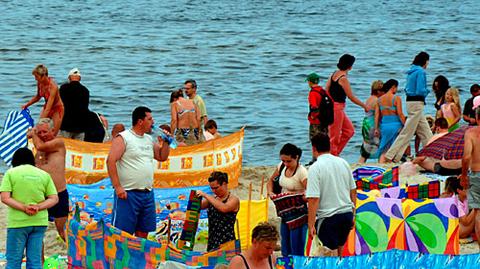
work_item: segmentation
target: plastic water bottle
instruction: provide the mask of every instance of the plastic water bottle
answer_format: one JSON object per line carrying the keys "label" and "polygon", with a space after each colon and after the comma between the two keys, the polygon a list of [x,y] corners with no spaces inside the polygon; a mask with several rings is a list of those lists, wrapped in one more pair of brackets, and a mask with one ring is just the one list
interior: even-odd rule
{"label": "plastic water bottle", "polygon": [[158,136],[160,137],[169,144],[170,148],[174,149],[177,148],[178,145],[174,137],[166,134],[163,129],[159,128],[158,132]]}

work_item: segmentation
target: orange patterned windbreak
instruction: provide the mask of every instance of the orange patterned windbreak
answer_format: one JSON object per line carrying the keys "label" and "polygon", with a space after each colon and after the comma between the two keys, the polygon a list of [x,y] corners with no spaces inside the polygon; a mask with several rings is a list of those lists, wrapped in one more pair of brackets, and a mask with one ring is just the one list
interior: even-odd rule
{"label": "orange patterned windbreak", "polygon": [[[242,153],[244,133],[243,127],[240,131],[224,137],[193,146],[183,147],[179,147],[171,150],[168,160],[163,162],[159,162],[155,161],[154,182],[154,188],[169,188],[208,185],[208,178],[212,171],[222,171],[228,173],[229,177],[229,188],[235,188],[238,184],[238,180],[241,174],[242,160]],[[110,143],[91,143],[69,139],[65,139],[66,152],[66,179],[68,184],[89,184],[94,183],[108,176],[106,161],[111,145]]]}

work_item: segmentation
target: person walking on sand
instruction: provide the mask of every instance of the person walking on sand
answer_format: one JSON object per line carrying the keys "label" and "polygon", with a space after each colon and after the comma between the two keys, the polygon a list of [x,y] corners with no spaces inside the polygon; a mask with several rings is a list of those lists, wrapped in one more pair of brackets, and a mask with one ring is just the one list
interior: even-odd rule
{"label": "person walking on sand", "polygon": [[54,132],[53,121],[48,118],[42,118],[33,129],[29,132],[28,136],[32,138],[34,146],[37,151],[35,158],[36,166],[41,169],[50,174],[52,178],[58,193],[58,203],[54,206],[48,209],[48,213],[50,217],[54,218],[56,228],[61,238],[65,241],[65,223],[66,223],[69,211],[69,195],[66,187],[65,172],[65,161],[66,151],[63,138],[54,136]]}
{"label": "person walking on sand", "polygon": [[398,86],[398,81],[394,79],[389,79],[383,86],[382,92],[384,93],[380,98],[379,96],[375,110],[375,135],[381,137],[378,151],[380,155],[379,160],[380,163],[385,163],[385,153],[394,141],[405,123],[405,117],[403,113],[401,98],[399,96],[395,96]]}
{"label": "person walking on sand", "polygon": [[331,146],[331,153],[338,157],[354,134],[354,128],[352,123],[345,113],[345,104],[347,96],[352,102],[361,107],[368,113],[369,108],[354,95],[347,76],[349,71],[351,70],[355,61],[355,57],[349,54],[345,54],[341,56],[337,65],[338,70],[333,73],[328,80],[325,87],[334,102],[334,121],[329,127],[329,131]]}
{"label": "person walking on sand", "polygon": [[358,162],[362,164],[366,162],[370,158],[378,158],[379,137],[375,135],[375,109],[377,102],[378,98],[382,96],[385,92],[382,92],[383,84],[382,80],[376,80],[372,82],[371,88],[371,92],[370,97],[366,100],[365,104],[370,108],[365,114],[362,125],[362,133],[363,141],[362,145],[360,149],[360,157]]}
{"label": "person walking on sand", "polygon": [[317,73],[312,73],[307,76],[306,80],[311,90],[310,91],[308,96],[309,108],[308,120],[310,124],[309,127],[309,139],[311,140],[312,137],[321,132],[328,133],[328,125],[324,122],[320,122],[320,119],[319,119],[321,111],[319,110],[326,108],[321,108],[320,106],[323,96],[327,95],[327,93],[322,87],[318,85],[320,77]]}
{"label": "person walking on sand", "polygon": [[20,108],[25,109],[37,102],[44,96],[45,102],[42,110],[40,114],[40,118],[51,118],[54,124],[54,128],[53,132],[55,137],[58,134],[62,121],[64,114],[64,106],[60,97],[57,85],[53,78],[48,76],[48,68],[44,65],[40,64],[33,69],[32,74],[37,82],[37,92],[35,96],[31,98],[32,99]]}
{"label": "person walking on sand", "polygon": [[407,95],[406,102],[408,116],[403,128],[390,148],[385,155],[387,161],[391,161],[398,162],[404,154],[414,134],[416,134],[420,137],[422,145],[426,145],[432,136],[432,132],[424,115],[425,98],[429,93],[426,82],[426,74],[425,70],[429,63],[429,55],[425,52],[420,52],[414,59],[410,69],[407,73],[407,82],[405,90]]}
{"label": "person walking on sand", "polygon": [[35,162],[33,154],[28,148],[20,148],[14,154],[12,160],[12,168],[6,171],[0,186],[1,197],[1,201],[9,207],[7,218],[7,234],[6,247],[7,269],[16,269],[21,267],[24,251],[26,254],[26,268],[37,269],[43,268],[42,263],[42,248],[44,235],[48,225],[48,214],[46,210],[56,204],[58,201],[57,191],[50,175],[44,171],[34,166]]}
{"label": "person walking on sand", "polygon": [[[475,220],[474,228],[478,243],[480,248],[480,145],[480,126],[476,126],[466,130],[464,138],[464,153],[462,159],[462,172],[460,176],[460,181],[461,185],[464,189],[468,189],[468,202],[469,208],[475,211],[474,222]],[[477,125],[480,125],[480,107],[475,109],[475,113]]]}
{"label": "person walking on sand", "polygon": [[74,68],[68,72],[68,78],[69,82],[62,85],[59,90],[61,99],[64,105],[65,112],[60,129],[60,135],[64,137],[83,141],[85,137],[85,132],[88,126],[87,115],[90,112],[89,107],[89,97],[90,99],[89,91],[85,86],[80,83],[81,75],[79,68]]}
{"label": "person walking on sand", "polygon": [[273,269],[275,266],[276,258],[273,252],[276,247],[279,238],[279,234],[275,226],[266,222],[257,224],[257,225],[252,232],[252,246],[244,252],[232,258],[228,268],[233,269]]}
{"label": "person walking on sand", "polygon": [[228,174],[216,171],[212,173],[208,179],[210,187],[215,196],[207,194],[202,191],[197,191],[197,195],[203,198],[201,204],[201,209],[207,209],[209,226],[208,227],[208,234],[209,234],[207,246],[207,252],[217,248],[222,244],[236,239],[235,238],[234,226],[236,221],[236,216],[240,207],[240,201],[238,197],[231,193],[228,189]]}
{"label": "person walking on sand", "polygon": [[326,134],[321,133],[312,138],[312,153],[318,159],[310,168],[308,172],[308,178],[306,192],[306,197],[308,201],[308,220],[309,236],[313,237],[318,236],[323,245],[330,249],[333,256],[341,255],[343,251],[343,247],[350,231],[353,227],[353,218],[355,210],[356,196],[356,186],[348,163],[340,157],[335,156],[330,153],[330,141]]}
{"label": "person walking on sand", "polygon": [[156,217],[155,202],[153,189],[154,164],[153,159],[162,162],[168,159],[170,148],[167,142],[158,137],[158,143],[147,133],[151,133],[154,121],[149,108],[142,106],[136,108],[132,113],[132,128],[124,131],[113,138],[111,148],[107,160],[107,167],[114,191],[114,201],[112,221],[112,225],[133,235],[134,234],[139,237],[146,238],[149,232],[154,231],[156,227]]}

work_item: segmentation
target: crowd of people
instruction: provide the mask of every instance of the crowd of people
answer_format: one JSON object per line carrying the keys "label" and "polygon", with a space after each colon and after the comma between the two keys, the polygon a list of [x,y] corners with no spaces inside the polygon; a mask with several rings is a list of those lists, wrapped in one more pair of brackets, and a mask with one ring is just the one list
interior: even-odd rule
{"label": "crowd of people", "polygon": [[[390,79],[384,82],[377,80],[372,83],[370,96],[364,104],[353,95],[349,82],[348,73],[352,68],[355,60],[353,56],[346,54],[341,57],[337,65],[338,69],[328,78],[324,90],[319,84],[319,75],[312,73],[306,78],[310,87],[309,100],[310,111],[308,117],[310,125],[309,133],[311,140],[318,132],[329,135],[333,155],[339,156],[354,132],[353,126],[345,112],[345,101],[347,97],[354,103],[366,110],[362,126],[363,143],[361,147],[359,163],[364,163],[369,159],[378,159],[379,163],[401,162],[410,159],[412,163],[432,172],[444,175],[454,175],[459,177],[461,186],[468,191],[468,206],[475,218],[475,232],[480,244],[480,182],[478,174],[480,170],[479,150],[475,145],[479,143],[480,121],[480,86],[474,83],[470,88],[471,97],[464,104],[463,114],[458,89],[450,86],[448,79],[441,74],[433,80],[432,88],[436,98],[435,104],[436,116],[429,121],[424,113],[425,101],[430,91],[427,86],[426,72],[430,58],[428,53],[420,52],[415,57],[407,73],[405,86],[407,115],[403,114],[402,98],[396,95],[399,83],[396,79]],[[464,136],[463,157],[456,159],[437,159],[426,156],[419,156],[420,144],[425,148],[438,139],[459,129],[462,118],[471,128],[466,128]],[[414,153],[413,155],[410,143],[415,135]],[[455,190],[450,193],[459,193]]]}
{"label": "crowd of people", "polygon": [[[372,83],[371,95],[364,104],[354,95],[348,77],[356,58],[345,53],[339,60],[336,71],[329,76],[324,89],[319,84],[320,76],[312,72],[306,79],[311,89],[309,96],[309,134],[313,157],[308,169],[300,163],[302,150],[292,143],[285,144],[280,151],[280,161],[267,184],[268,196],[275,202],[290,196],[291,203],[279,204],[287,214],[281,215],[280,234],[272,224],[262,223],[253,229],[251,248],[232,259],[229,268],[273,268],[275,244],[281,234],[281,255],[304,255],[305,241],[317,237],[332,255],[340,255],[352,227],[355,214],[356,188],[349,164],[339,156],[354,133],[354,126],[345,112],[346,98],[365,110],[362,130],[363,140],[360,163],[377,157],[380,162],[400,162],[410,151],[410,141],[416,136],[415,153],[421,143],[424,147],[445,135],[458,129],[462,117],[458,89],[449,86],[449,81],[442,75],[434,80],[432,87],[436,97],[436,118],[431,128],[424,114],[425,99],[429,92],[426,81],[426,69],[429,63],[429,55],[422,51],[414,59],[408,72],[405,86],[407,115],[403,114],[402,98],[396,95],[399,85],[398,80],[390,79],[384,82],[377,80]],[[25,109],[45,97],[45,101],[38,124],[26,134],[33,142],[37,154],[25,148],[16,151],[12,161],[13,167],[6,172],[0,188],[2,202],[9,206],[7,230],[7,268],[18,268],[25,249],[28,268],[41,268],[42,260],[39,246],[46,229],[48,218],[53,218],[60,237],[65,240],[65,224],[69,211],[69,201],[65,178],[65,146],[63,137],[94,142],[104,142],[107,124],[100,115],[89,110],[89,90],[80,83],[81,71],[74,67],[68,74],[69,82],[59,88],[44,65],[37,65],[32,72],[37,82],[37,94],[21,108]],[[111,223],[122,230],[143,238],[156,229],[156,214],[153,190],[153,160],[166,161],[170,153],[169,139],[151,136],[155,122],[151,110],[143,105],[132,111],[132,127],[128,130],[121,122],[112,127],[111,147],[107,160],[107,167],[114,191],[114,205]],[[480,85],[474,84],[470,89],[472,96],[464,105],[463,118],[472,128],[465,131],[463,159],[454,160],[433,160],[427,157],[417,157],[413,162],[431,171],[459,176],[447,180],[445,196],[456,196],[461,203],[463,212],[460,219],[460,234],[465,235],[475,232],[480,241],[480,149],[476,146],[480,141],[480,109]],[[208,117],[204,101],[197,93],[197,83],[193,80],[186,80],[182,89],[171,92],[171,123],[159,126],[167,136],[175,137],[180,145],[192,145],[220,137],[216,122]],[[214,196],[198,190],[197,195],[202,197],[201,208],[208,211],[209,231],[207,250],[214,250],[224,243],[235,239],[234,227],[240,204],[240,199],[228,190],[228,177],[226,173],[215,171],[207,179]]]}

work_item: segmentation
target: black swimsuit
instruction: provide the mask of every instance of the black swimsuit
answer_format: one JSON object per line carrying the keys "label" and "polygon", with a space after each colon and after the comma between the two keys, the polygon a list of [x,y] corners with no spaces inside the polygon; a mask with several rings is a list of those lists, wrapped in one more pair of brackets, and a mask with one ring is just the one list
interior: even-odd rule
{"label": "black swimsuit", "polygon": [[345,91],[341,85],[339,84],[339,80],[346,75],[342,75],[338,77],[336,81],[333,80],[333,75],[334,77],[335,71],[331,76],[330,78],[331,82],[330,84],[329,93],[334,102],[339,103],[345,103],[346,99],[346,95]]}
{"label": "black swimsuit", "polygon": [[[247,269],[251,269],[250,268],[245,257],[241,254],[238,255],[242,258]],[[271,269],[273,269],[272,262],[272,257],[270,256],[269,255],[268,260],[270,268]]]}

